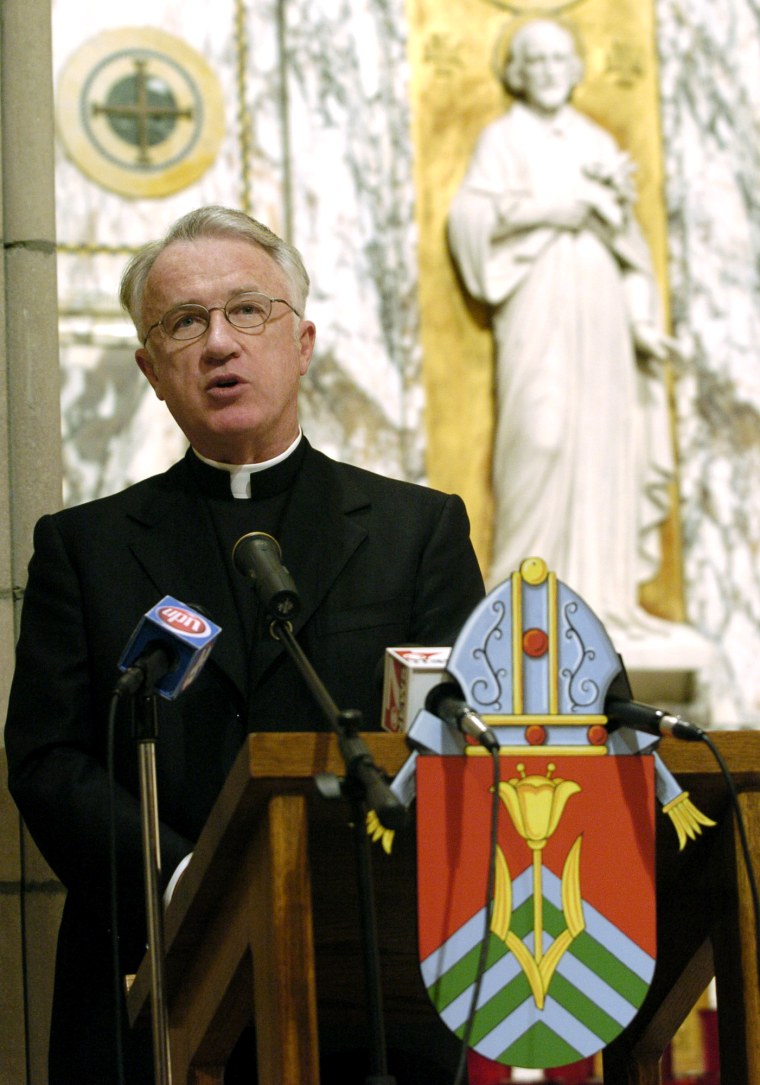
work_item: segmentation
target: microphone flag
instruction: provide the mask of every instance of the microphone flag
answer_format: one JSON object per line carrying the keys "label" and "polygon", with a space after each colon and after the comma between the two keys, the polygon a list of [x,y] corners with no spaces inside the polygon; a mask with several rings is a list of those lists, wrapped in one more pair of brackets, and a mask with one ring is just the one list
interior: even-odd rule
{"label": "microphone flag", "polygon": [[[529,558],[475,608],[451,649],[446,666],[468,705],[498,737],[498,753],[464,740],[452,750],[430,737],[435,717],[423,708],[406,732],[414,753],[398,775],[408,798],[413,763],[417,804],[418,931],[421,974],[430,1000],[447,1027],[485,1059],[508,1066],[544,1069],[587,1059],[611,1043],[634,1018],[650,987],[656,963],[655,799],[672,808],[692,805],[655,752],[660,737],[607,727],[605,703],[610,685],[625,672],[613,642],[593,610],[537,558]],[[690,837],[707,822],[697,811]],[[491,841],[494,803],[498,805],[496,840]],[[486,969],[479,975],[484,938]]]}
{"label": "microphone flag", "polygon": [[221,628],[198,611],[172,597],[167,595],[142,617],[127,644],[118,663],[118,669],[123,673],[136,663],[145,652],[155,647],[163,647],[172,658],[172,663],[167,672],[155,683],[154,690],[167,700],[174,700],[191,684],[206,661]]}

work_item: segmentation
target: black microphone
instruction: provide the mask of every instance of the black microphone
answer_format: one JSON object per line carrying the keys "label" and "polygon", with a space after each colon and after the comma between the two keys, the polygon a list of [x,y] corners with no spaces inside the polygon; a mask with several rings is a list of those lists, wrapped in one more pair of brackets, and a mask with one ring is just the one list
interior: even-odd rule
{"label": "black microphone", "polygon": [[474,738],[490,752],[497,752],[501,746],[492,730],[486,726],[477,714],[462,698],[462,691],[455,682],[446,682],[433,687],[426,696],[425,709],[438,717],[451,726],[455,727],[463,733]]}
{"label": "black microphone", "polygon": [[246,534],[237,540],[232,551],[233,562],[238,571],[252,579],[260,601],[269,617],[281,620],[296,618],[301,608],[301,602],[293,579],[283,564],[280,545],[274,537],[264,532],[255,531]]}
{"label": "black microphone", "polygon": [[123,672],[116,682],[113,692],[118,696],[133,696],[141,690],[155,691],[167,699],[173,700],[194,680],[204,663],[221,629],[203,614],[170,596],[166,596],[140,619],[118,663],[119,669]]}
{"label": "black microphone", "polygon": [[605,705],[605,713],[613,727],[623,726],[657,736],[668,735],[687,741],[700,741],[704,736],[703,730],[694,724],[649,705],[631,700],[608,696]]}

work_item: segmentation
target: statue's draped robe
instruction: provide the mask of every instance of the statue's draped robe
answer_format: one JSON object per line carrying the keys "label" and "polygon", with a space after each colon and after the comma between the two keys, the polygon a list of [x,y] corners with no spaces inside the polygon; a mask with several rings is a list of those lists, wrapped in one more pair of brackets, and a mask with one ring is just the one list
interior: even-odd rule
{"label": "statue's draped robe", "polygon": [[555,203],[590,183],[588,173],[619,159],[620,151],[610,134],[569,106],[547,120],[518,103],[483,131],[450,212],[448,239],[467,291],[491,305],[496,359],[497,418],[493,452],[494,536],[489,582],[498,584],[532,554],[543,558],[554,572],[584,598],[604,622],[628,628],[642,617],[637,605],[638,585],[656,574],[660,559],[659,527],[667,513],[667,487],[673,471],[669,413],[661,372],[636,357],[631,331],[634,321],[658,324],[658,310],[648,251],[635,221],[611,197],[611,190],[600,185],[598,191],[610,206],[610,217],[576,232],[541,225],[494,240],[494,230],[510,223],[510,216]]}

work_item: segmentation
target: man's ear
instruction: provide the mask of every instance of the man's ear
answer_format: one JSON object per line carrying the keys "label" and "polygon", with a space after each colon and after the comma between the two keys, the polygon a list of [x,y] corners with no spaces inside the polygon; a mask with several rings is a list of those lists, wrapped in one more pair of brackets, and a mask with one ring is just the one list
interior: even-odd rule
{"label": "man's ear", "polygon": [[315,345],[316,327],[313,322],[304,320],[301,323],[299,334],[299,345],[300,375],[304,376],[308,369]]}
{"label": "man's ear", "polygon": [[135,352],[135,358],[139,368],[151,385],[158,399],[163,400],[164,398],[160,390],[160,378],[156,366],[147,349],[143,347],[139,349]]}

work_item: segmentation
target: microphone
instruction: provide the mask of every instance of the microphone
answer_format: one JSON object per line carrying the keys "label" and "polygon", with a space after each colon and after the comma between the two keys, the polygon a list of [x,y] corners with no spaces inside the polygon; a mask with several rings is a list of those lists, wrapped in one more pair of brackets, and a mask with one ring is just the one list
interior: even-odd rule
{"label": "microphone", "polygon": [[701,741],[704,735],[703,730],[694,724],[649,705],[608,695],[605,705],[605,713],[614,727],[625,726],[635,730],[659,736],[666,734],[687,741]]}
{"label": "microphone", "polygon": [[451,726],[455,727],[465,734],[474,738],[490,752],[497,752],[501,746],[492,730],[486,726],[477,714],[462,698],[462,693],[457,683],[447,682],[436,686],[428,692],[425,702],[425,709],[438,717]]}
{"label": "microphone", "polygon": [[118,663],[118,668],[123,672],[114,686],[114,694],[118,696],[133,696],[143,689],[150,692],[157,692],[166,699],[174,700],[191,684],[204,664],[221,629],[203,614],[170,596],[166,596],[140,619]]}
{"label": "microphone", "polygon": [[274,537],[264,532],[256,531],[246,534],[237,540],[232,551],[233,562],[238,571],[252,579],[259,599],[268,615],[275,619],[283,620],[295,618],[301,610],[301,602],[293,579],[283,564],[280,545]]}

